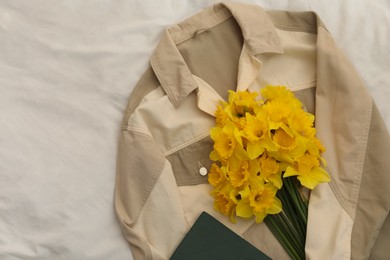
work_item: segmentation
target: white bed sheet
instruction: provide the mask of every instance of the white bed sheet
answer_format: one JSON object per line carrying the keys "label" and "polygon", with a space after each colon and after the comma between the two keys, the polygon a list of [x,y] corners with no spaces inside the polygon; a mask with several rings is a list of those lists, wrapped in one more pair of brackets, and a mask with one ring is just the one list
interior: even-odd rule
{"label": "white bed sheet", "polygon": [[[216,1],[207,0],[197,1],[169,0],[150,1],[118,0],[75,1],[71,0],[54,1],[48,0],[27,1],[21,0],[2,0],[0,4],[0,259],[132,259],[131,252],[119,229],[113,207],[116,152],[120,123],[127,100],[136,82],[147,66],[149,58],[164,28],[180,21]],[[352,0],[258,0],[245,2],[257,4],[267,9],[298,10],[315,10],[327,25],[338,44],[361,74],[379,108],[389,130],[390,128],[390,50],[390,5],[388,1]]]}

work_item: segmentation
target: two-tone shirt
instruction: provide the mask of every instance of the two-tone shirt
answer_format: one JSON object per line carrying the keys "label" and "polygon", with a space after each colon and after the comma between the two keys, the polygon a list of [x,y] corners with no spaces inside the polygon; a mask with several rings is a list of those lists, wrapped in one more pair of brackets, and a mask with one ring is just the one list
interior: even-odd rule
{"label": "two-tone shirt", "polygon": [[211,6],[165,31],[150,61],[150,67],[140,79],[130,98],[123,121],[118,154],[115,200],[116,211],[124,234],[130,245],[135,259],[168,259],[202,211],[206,211],[242,237],[274,259],[288,259],[287,255],[264,223],[257,224],[251,219],[238,221],[234,225],[228,218],[213,209],[213,199],[210,195],[211,186],[200,169],[210,167],[209,153],[214,147],[208,133],[215,123],[214,113],[219,102],[227,99],[228,90],[256,91],[268,85],[283,85],[291,89],[302,102],[307,110],[315,114],[317,135],[327,149],[324,155],[332,181],[318,186],[310,195],[308,223],[305,251],[307,259],[382,259],[387,257],[386,246],[390,245],[390,221],[388,216],[390,207],[390,139],[386,128],[363,82],[353,67],[337,47],[329,32],[316,14],[311,12],[264,11],[259,6],[235,3],[224,3]]}

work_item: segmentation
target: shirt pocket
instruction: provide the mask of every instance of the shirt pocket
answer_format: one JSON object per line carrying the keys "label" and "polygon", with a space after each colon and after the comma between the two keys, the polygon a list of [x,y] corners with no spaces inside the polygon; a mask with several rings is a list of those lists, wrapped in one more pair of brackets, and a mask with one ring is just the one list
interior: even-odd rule
{"label": "shirt pocket", "polygon": [[184,186],[202,184],[208,183],[207,176],[201,175],[199,170],[203,167],[209,170],[212,163],[209,157],[210,152],[213,150],[213,140],[208,136],[181,149],[171,154],[166,157],[172,166],[172,170],[178,186]]}

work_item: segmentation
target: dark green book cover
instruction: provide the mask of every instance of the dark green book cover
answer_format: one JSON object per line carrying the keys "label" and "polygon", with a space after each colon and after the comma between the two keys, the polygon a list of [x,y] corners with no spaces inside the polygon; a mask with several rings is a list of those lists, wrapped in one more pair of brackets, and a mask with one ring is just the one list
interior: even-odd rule
{"label": "dark green book cover", "polygon": [[177,248],[170,259],[173,260],[216,260],[220,259],[229,260],[267,260],[271,259],[252,245],[207,213],[203,212],[191,228]]}

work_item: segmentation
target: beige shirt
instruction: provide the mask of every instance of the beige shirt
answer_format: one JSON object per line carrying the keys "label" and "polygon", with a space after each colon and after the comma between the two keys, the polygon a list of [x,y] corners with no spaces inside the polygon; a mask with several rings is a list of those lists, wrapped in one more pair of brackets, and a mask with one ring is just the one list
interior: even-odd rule
{"label": "beige shirt", "polygon": [[234,3],[225,3],[211,6],[190,18],[166,30],[151,59],[151,66],[142,77],[131,95],[123,122],[118,154],[115,205],[124,235],[129,242],[135,259],[168,259],[203,210],[208,212],[245,239],[274,259],[288,259],[287,255],[268,229],[265,224],[255,224],[253,220],[240,220],[235,224],[212,208],[213,199],[210,195],[211,186],[207,182],[207,177],[199,174],[199,167],[209,167],[211,163],[208,156],[213,146],[208,132],[215,122],[214,112],[219,101],[227,98],[227,89],[256,91],[267,85],[284,85],[291,89],[304,104],[307,110],[315,113],[317,134],[327,150],[324,154],[332,181],[318,186],[311,194],[310,198],[306,245],[305,249],[307,259],[388,259],[386,248],[390,243],[390,221],[388,217],[390,206],[390,137],[374,104],[359,76],[337,47],[321,20],[312,12],[292,12],[274,11],[266,12],[257,6]]}

